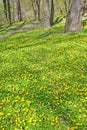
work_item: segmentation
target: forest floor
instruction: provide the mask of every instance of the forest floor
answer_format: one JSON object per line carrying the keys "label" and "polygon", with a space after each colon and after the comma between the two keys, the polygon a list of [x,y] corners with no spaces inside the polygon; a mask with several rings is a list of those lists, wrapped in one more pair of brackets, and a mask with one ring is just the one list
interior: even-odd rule
{"label": "forest floor", "polygon": [[[16,34],[9,37],[3,38],[0,39],[0,130],[87,130],[87,26],[85,26],[83,32],[78,34],[74,33],[64,34],[59,32],[63,32],[64,27],[65,26],[61,23],[52,27],[51,29],[45,30],[37,28],[33,30],[29,30],[25,32],[21,32]],[[2,27],[0,30],[0,35],[3,35],[7,33]],[[12,26],[7,29],[11,30]],[[16,25],[17,27],[20,23]]]}
{"label": "forest floor", "polygon": [[20,22],[18,26],[17,22],[16,24],[13,24],[9,26],[5,25],[1,27],[1,31],[0,38],[5,38],[13,35],[18,33],[23,32],[30,30],[36,29],[36,28],[44,26],[42,25],[44,24],[39,22],[35,23],[27,23],[23,21],[24,22]]}

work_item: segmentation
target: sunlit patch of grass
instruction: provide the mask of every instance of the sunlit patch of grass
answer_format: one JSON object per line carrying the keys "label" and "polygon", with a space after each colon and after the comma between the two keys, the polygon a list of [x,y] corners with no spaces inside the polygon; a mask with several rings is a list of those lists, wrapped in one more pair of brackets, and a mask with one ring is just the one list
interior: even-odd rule
{"label": "sunlit patch of grass", "polygon": [[4,39],[0,39],[0,129],[3,130],[43,130],[47,129],[48,130],[87,130],[87,42],[86,44],[87,38],[87,33],[76,34],[70,33],[72,34],[66,34],[58,33],[63,31],[63,24],[54,26],[51,30],[41,30],[35,29],[37,30],[28,31],[24,33],[20,33]]}

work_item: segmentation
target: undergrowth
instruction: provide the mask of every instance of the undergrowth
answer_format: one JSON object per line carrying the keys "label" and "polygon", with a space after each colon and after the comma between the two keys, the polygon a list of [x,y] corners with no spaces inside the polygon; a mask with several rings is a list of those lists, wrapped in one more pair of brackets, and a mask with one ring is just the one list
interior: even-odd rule
{"label": "undergrowth", "polygon": [[60,25],[56,25],[52,28],[48,30],[39,30],[37,29],[32,31],[28,31],[23,33],[20,33],[4,39],[0,39],[0,129],[3,130],[87,130],[87,42],[87,38],[86,27],[83,32],[84,33],[78,34],[72,34],[74,33],[66,34],[62,34],[63,27],[60,23]]}

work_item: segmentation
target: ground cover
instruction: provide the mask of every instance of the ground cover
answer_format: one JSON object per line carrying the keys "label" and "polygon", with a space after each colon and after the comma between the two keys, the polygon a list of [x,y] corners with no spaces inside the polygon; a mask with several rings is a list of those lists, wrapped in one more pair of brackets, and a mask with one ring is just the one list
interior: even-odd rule
{"label": "ground cover", "polygon": [[20,22],[17,22],[13,23],[10,25],[8,24],[0,25],[0,38],[4,38],[10,36],[11,36],[18,33],[27,31],[28,30],[33,30],[33,29],[42,27],[43,23],[41,20],[41,22],[31,21],[24,21]]}
{"label": "ground cover", "polygon": [[87,33],[86,26],[82,34],[75,34],[71,33],[69,34],[65,34],[61,33],[63,29],[63,24],[58,24],[60,25],[55,25],[52,29],[46,30],[39,30],[37,29],[14,35],[0,40],[0,129],[3,130],[87,130]]}

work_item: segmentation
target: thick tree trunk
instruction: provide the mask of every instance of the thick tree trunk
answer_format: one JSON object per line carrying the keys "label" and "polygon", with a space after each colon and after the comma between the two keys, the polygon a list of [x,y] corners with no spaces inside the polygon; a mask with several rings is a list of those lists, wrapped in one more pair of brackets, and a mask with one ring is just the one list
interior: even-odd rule
{"label": "thick tree trunk", "polygon": [[40,0],[36,0],[35,3],[36,1],[36,21],[40,21]]}
{"label": "thick tree trunk", "polygon": [[21,21],[22,21],[22,16],[21,9],[20,0],[16,0],[17,12],[18,20]]}
{"label": "thick tree trunk", "polygon": [[50,15],[49,4],[49,0],[44,0],[44,27],[46,28],[50,28],[51,24],[50,23]]}
{"label": "thick tree trunk", "polygon": [[54,0],[51,0],[51,12],[50,19],[51,27],[54,23]]}
{"label": "thick tree trunk", "polygon": [[8,18],[10,25],[11,23],[11,15],[10,4],[10,0],[7,0],[8,12]]}
{"label": "thick tree trunk", "polygon": [[85,0],[70,0],[69,8],[66,20],[65,31],[66,32],[81,32],[82,30],[82,15],[83,1]]}

